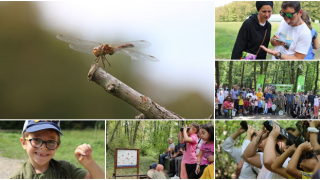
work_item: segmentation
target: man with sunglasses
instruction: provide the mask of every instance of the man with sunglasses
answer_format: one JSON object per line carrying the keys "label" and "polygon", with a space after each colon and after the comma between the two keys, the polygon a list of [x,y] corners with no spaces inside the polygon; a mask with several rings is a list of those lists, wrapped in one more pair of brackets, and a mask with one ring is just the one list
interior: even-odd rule
{"label": "man with sunglasses", "polygon": [[52,158],[61,144],[60,135],[62,135],[60,125],[60,121],[56,120],[26,120],[23,128],[22,135],[20,139],[23,148],[27,153],[29,157],[27,162],[23,164],[21,168],[10,177],[12,179],[104,179],[105,177],[104,171],[101,168],[94,160],[91,154],[92,150],[91,145],[85,144],[78,146],[74,153],[80,164],[82,164],[86,169],[79,168],[72,164],[66,161],[57,161]]}
{"label": "man with sunglasses", "polygon": [[271,44],[276,47],[274,51],[263,46],[261,46],[266,52],[272,55],[272,59],[277,60],[275,59],[299,60],[303,60],[307,54],[311,43],[311,33],[308,27],[301,18],[303,9],[302,11],[299,1],[283,1],[281,8],[280,15],[284,18],[275,34],[271,39]]}

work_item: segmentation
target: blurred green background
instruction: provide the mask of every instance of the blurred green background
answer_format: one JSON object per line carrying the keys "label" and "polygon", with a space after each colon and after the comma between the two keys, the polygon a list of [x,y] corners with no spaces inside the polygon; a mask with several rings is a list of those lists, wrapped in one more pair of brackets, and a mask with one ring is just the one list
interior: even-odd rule
{"label": "blurred green background", "polygon": [[[92,155],[94,159],[104,171],[105,169],[105,121],[61,121],[61,124],[60,124],[63,135],[61,137],[61,144],[59,148],[56,152],[54,158],[56,160],[64,160],[76,165],[78,167],[84,168],[78,161],[74,156],[74,152],[78,146],[85,143],[91,145],[93,151]],[[13,161],[17,160],[21,160],[21,164],[27,161],[29,157],[25,150],[21,147],[20,139],[24,121],[0,121],[0,157],[11,158],[9,159]],[[12,172],[3,172],[6,173],[11,174],[15,171],[21,167],[16,167],[16,169],[12,169]],[[0,178],[7,178],[5,177],[0,177]]]}
{"label": "blurred green background", "polygon": [[[61,41],[55,38],[57,34],[64,33],[48,28],[43,22],[42,15],[37,2],[0,2],[0,58],[1,62],[0,69],[0,80],[1,84],[0,93],[1,104],[0,105],[0,119],[36,119],[40,118],[61,119],[96,119],[133,118],[140,113],[128,104],[117,98],[107,93],[93,82],[88,82],[86,77],[90,67],[95,57],[92,55],[80,53],[69,48],[67,43]],[[106,67],[106,71],[130,86],[139,92],[149,97],[154,101],[185,118],[205,118],[213,113],[213,98],[208,100],[204,94],[199,91],[189,90],[183,86],[179,89],[175,89],[169,85],[177,82],[172,82],[167,84],[155,83],[148,79],[149,74],[145,74],[143,67],[143,62],[128,60],[130,58],[123,56],[108,57],[111,60],[112,68]],[[120,37],[120,34],[115,34],[113,41]],[[83,27],[89,28],[84,23]],[[213,74],[212,76],[212,88],[213,86]],[[55,12],[59,14],[59,9]],[[214,70],[212,65],[212,75]],[[190,82],[190,87],[194,85]],[[76,31],[74,36],[77,37]]]}

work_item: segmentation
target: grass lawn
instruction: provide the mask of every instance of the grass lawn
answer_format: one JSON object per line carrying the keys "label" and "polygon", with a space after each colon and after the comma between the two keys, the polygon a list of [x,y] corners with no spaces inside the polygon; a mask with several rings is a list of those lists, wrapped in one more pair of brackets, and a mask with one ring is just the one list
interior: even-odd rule
{"label": "grass lawn", "polygon": [[[93,150],[92,155],[94,159],[100,166],[104,171],[105,163],[105,133],[103,129],[100,129],[97,134],[97,139],[95,139],[95,129],[87,129],[85,130],[62,130],[63,136],[61,136],[61,144],[59,148],[56,152],[54,158],[56,160],[64,160],[70,162],[74,164],[78,167],[84,168],[78,161],[75,157],[74,154],[75,149],[80,145],[84,143],[90,144]],[[0,132],[0,156],[10,158],[27,160],[28,156],[26,152],[22,147],[20,141],[21,131],[16,132]]]}
{"label": "grass lawn", "polygon": [[[141,153],[140,155],[139,174],[147,174],[147,172],[150,168],[149,167],[152,163],[157,162],[158,162],[158,159],[153,158],[155,157],[145,156],[141,156]],[[106,177],[107,179],[111,179],[114,171],[114,158],[113,154],[114,148],[113,150],[109,150],[107,151],[106,162]],[[137,169],[135,168],[131,168],[129,169],[117,169],[117,175],[128,175],[137,174]],[[132,176],[134,177],[129,177],[121,178],[123,179],[136,179],[136,176]],[[119,176],[119,178],[116,179],[121,179]]]}

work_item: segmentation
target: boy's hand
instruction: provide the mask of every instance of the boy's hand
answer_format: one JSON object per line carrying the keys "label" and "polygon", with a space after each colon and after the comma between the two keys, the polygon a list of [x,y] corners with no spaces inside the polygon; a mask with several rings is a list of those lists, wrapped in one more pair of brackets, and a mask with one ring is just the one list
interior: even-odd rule
{"label": "boy's hand", "polygon": [[273,128],[269,136],[274,139],[275,139],[279,136],[280,132],[280,127],[278,125],[274,124],[273,127]]}
{"label": "boy's hand", "polygon": [[263,125],[263,130],[261,131],[262,130],[258,131],[258,133],[257,137],[258,137],[262,136],[260,142],[267,138],[269,134],[269,132]]}
{"label": "boy's hand", "polygon": [[309,126],[312,127],[317,127],[318,126],[320,121],[316,120],[308,120]]}
{"label": "boy's hand", "polygon": [[254,129],[249,123],[248,125],[247,136],[251,138],[252,135],[255,131],[255,127]]}
{"label": "boy's hand", "polygon": [[290,146],[287,151],[291,151],[292,153],[296,151],[297,148],[296,148],[295,144],[294,144]]}
{"label": "boy's hand", "polygon": [[304,154],[312,150],[313,150],[313,148],[309,142],[307,141],[299,145],[297,149],[298,149],[302,151],[302,154]]}
{"label": "boy's hand", "polygon": [[92,153],[92,149],[90,145],[85,143],[77,147],[77,149],[75,151],[75,155],[79,162],[81,164],[85,167],[87,167],[93,160],[91,153]]}
{"label": "boy's hand", "polygon": [[237,129],[237,130],[239,134],[241,134],[247,131],[241,126]]}

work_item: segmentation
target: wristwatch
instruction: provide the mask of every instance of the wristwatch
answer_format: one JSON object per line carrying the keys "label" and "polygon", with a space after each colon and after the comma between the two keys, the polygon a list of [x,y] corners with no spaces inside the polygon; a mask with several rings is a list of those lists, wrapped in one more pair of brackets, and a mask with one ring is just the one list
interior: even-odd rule
{"label": "wristwatch", "polygon": [[281,52],[279,52],[279,56],[274,58],[278,59],[281,59]]}

